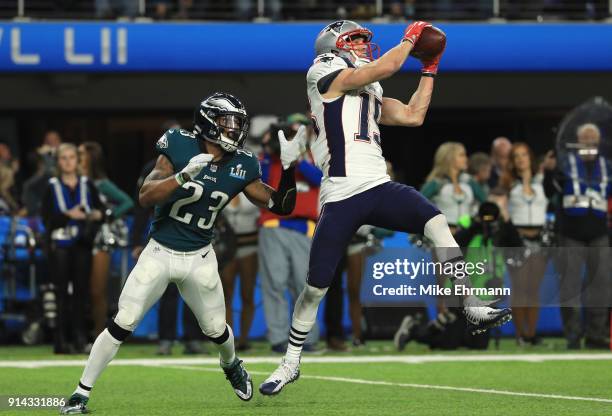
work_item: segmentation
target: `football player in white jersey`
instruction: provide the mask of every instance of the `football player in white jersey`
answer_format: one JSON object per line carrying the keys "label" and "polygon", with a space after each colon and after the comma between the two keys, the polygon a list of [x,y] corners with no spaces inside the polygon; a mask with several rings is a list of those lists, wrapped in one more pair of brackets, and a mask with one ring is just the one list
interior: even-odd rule
{"label": "football player in white jersey", "polygon": [[[382,153],[378,124],[412,127],[422,125],[429,106],[441,54],[423,64],[419,86],[407,104],[384,96],[379,82],[398,72],[429,23],[418,21],[408,26],[400,43],[376,60],[373,55],[377,48],[371,41],[373,32],[352,21],[342,20],[328,25],[318,35],[315,44],[316,59],[307,74],[307,89],[317,136],[311,147],[316,164],[324,173],[320,193],[322,210],[312,242],[307,285],[299,297],[295,305],[287,352],[280,365],[260,386],[260,392],[265,395],[276,395],[287,384],[297,380],[302,346],[316,319],[318,306],[330,285],[339,261],[351,238],[359,227],[364,224],[411,233],[422,233],[435,244],[437,260],[457,271],[451,278],[456,286],[470,286],[469,279],[463,278],[465,266],[461,252],[450,231],[446,220],[439,210],[413,188],[390,180]],[[473,332],[484,332],[489,328],[501,325],[511,319],[511,311],[507,309],[494,309],[474,296],[464,296],[464,312]]]}

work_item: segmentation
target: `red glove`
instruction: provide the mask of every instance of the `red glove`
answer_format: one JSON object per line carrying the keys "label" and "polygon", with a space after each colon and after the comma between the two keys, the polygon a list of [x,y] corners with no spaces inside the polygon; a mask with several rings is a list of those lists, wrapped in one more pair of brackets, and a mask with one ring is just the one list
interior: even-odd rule
{"label": "red glove", "polygon": [[430,60],[423,60],[422,63],[422,71],[421,69],[422,74],[428,76],[432,76],[437,74],[439,64],[443,51],[442,52],[432,59]]}
{"label": "red glove", "polygon": [[402,41],[408,41],[415,45],[420,37],[422,32],[425,27],[430,27],[431,25],[430,23],[423,21],[415,21],[408,26],[405,31]]}

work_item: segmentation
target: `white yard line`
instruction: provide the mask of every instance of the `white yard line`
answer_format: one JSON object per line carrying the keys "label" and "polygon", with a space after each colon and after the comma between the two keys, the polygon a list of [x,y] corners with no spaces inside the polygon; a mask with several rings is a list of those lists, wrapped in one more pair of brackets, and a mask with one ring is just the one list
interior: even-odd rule
{"label": "white yard line", "polygon": [[[577,401],[584,401],[606,403],[612,404],[612,399],[590,397],[570,396],[551,394],[536,393],[518,392],[502,390],[447,386],[409,383],[400,383],[341,377],[321,376],[311,375],[300,375],[300,378],[357,384],[373,385],[410,388],[440,390],[501,395],[539,398],[550,399],[557,399]],[[222,371],[218,368],[211,368],[165,365],[159,367],[186,370],[215,372],[219,373]],[[267,376],[271,373],[258,371],[249,371],[251,374]]]}
{"label": "white yard line", "polygon": [[[562,354],[477,354],[455,355],[442,354],[418,355],[346,356],[304,356],[301,362],[308,363],[397,363],[414,364],[444,362],[534,362],[557,361],[612,361],[612,353],[595,353],[573,354],[566,353]],[[162,358],[116,359],[112,361],[111,365],[121,365],[125,366],[136,365],[152,366],[161,365],[197,365],[218,364],[218,358],[206,357],[204,358]],[[84,366],[86,360],[0,360],[0,368],[30,368]],[[280,363],[281,355],[276,356],[258,356],[254,357],[240,356],[247,364],[276,364]]]}

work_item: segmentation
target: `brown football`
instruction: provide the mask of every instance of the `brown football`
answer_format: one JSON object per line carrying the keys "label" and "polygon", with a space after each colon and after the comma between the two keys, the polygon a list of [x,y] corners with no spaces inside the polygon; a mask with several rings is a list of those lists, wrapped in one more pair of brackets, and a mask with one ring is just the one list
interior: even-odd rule
{"label": "brown football", "polygon": [[420,60],[427,60],[433,58],[444,50],[446,43],[446,36],[444,32],[436,27],[433,26],[424,28],[419,39],[411,51],[410,55]]}

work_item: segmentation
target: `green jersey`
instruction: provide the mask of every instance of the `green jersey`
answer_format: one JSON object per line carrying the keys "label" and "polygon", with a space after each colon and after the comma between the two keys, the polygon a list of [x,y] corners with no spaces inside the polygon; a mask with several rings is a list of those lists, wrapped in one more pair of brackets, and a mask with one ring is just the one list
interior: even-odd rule
{"label": "green jersey", "polygon": [[[197,250],[209,244],[213,237],[213,229],[218,214],[230,200],[242,191],[248,184],[262,176],[258,158],[249,151],[240,149],[233,153],[226,153],[222,160],[209,163],[197,176],[174,191],[164,203],[156,206],[150,234],[154,240],[171,249],[184,252]],[[170,129],[157,141],[156,148],[159,153],[165,155],[173,165],[175,173],[181,171],[188,163],[191,158],[201,153],[199,141],[192,133],[181,129]]]}

